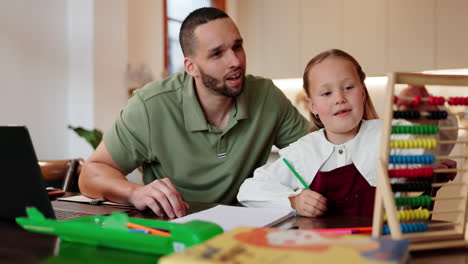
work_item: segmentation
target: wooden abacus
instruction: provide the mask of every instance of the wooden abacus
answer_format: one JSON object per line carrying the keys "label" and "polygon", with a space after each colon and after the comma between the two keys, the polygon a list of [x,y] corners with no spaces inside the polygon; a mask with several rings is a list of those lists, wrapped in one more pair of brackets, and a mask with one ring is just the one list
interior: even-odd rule
{"label": "wooden abacus", "polygon": [[[388,87],[386,92],[382,134],[381,153],[377,166],[378,174],[373,221],[372,236],[377,237],[389,235],[394,239],[410,239],[410,250],[423,250],[464,246],[468,246],[468,234],[466,230],[468,217],[468,157],[468,140],[463,141],[456,138],[452,140],[437,141],[432,138],[410,140],[392,141],[390,137],[392,133],[424,134],[429,135],[438,133],[441,129],[452,130],[468,129],[464,127],[449,127],[441,128],[429,125],[392,127],[393,118],[414,119],[423,117],[429,119],[445,119],[449,114],[445,111],[433,111],[422,113],[415,111],[395,111],[394,105],[397,100],[409,100],[414,105],[424,104],[433,105],[463,105],[468,106],[468,97],[452,97],[448,98],[431,96],[424,98],[418,96],[406,98],[395,97],[395,85],[402,84],[420,86],[434,85],[441,86],[450,86],[460,90],[462,95],[468,95],[468,76],[460,75],[435,75],[415,73],[390,73],[388,77]],[[463,155],[455,156],[411,155],[403,156],[390,156],[390,148],[432,148],[437,144],[462,144]],[[405,210],[398,210],[396,206],[426,206],[439,199],[456,200],[460,210],[442,210],[442,213],[449,213],[456,214],[456,220],[435,223],[429,220],[432,212],[427,209]],[[395,199],[393,189],[402,192],[416,191],[442,186],[457,186],[459,191],[447,198],[437,198],[429,196],[400,197]],[[457,181],[444,183],[412,182],[416,178],[424,177],[429,178],[436,173],[449,173],[457,172]],[[457,169],[435,169],[427,166],[438,159],[458,159]],[[424,164],[422,168],[389,169],[389,164],[406,164],[404,163]],[[391,183],[390,178],[401,177],[407,178],[405,183]],[[461,114],[461,119],[468,115],[468,111]],[[425,221],[416,222],[417,218]]]}

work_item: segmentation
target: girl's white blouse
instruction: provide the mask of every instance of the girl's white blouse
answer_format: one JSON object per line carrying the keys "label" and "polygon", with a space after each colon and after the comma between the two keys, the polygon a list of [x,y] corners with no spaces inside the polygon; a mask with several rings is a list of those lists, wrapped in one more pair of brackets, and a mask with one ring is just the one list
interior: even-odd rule
{"label": "girl's white blouse", "polygon": [[[245,180],[241,186],[237,197],[238,201],[244,205],[254,207],[291,207],[288,197],[294,196],[300,193],[304,187],[283,161],[283,157],[291,164],[307,185],[311,184],[318,171],[329,171],[353,163],[358,170],[371,186],[376,186],[377,172],[376,164],[380,153],[382,121],[378,119],[374,120],[363,120],[358,134],[351,140],[341,145],[330,143],[326,138],[323,129],[310,133],[287,147],[279,151],[280,158],[274,162],[263,166],[254,171],[254,176]],[[421,155],[425,153],[424,149],[399,149],[391,150],[391,154]],[[392,139],[410,139],[410,135],[392,135]],[[393,121],[393,125],[412,124],[402,120]],[[456,135],[442,135],[441,138],[456,138]],[[443,123],[458,124],[452,120],[447,120]],[[450,148],[441,152],[450,152]]]}

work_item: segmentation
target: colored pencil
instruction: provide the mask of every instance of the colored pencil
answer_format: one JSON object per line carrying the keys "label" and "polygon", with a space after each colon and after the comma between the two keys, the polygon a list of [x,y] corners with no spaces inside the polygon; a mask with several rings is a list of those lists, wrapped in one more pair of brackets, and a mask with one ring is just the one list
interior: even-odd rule
{"label": "colored pencil", "polygon": [[145,230],[149,231],[151,234],[161,236],[169,237],[171,235],[169,234],[171,233],[167,232],[153,228],[148,227],[133,223],[129,222],[128,221],[127,226],[128,228]]}
{"label": "colored pencil", "polygon": [[288,161],[284,158],[283,159],[284,163],[286,164],[291,171],[296,177],[306,190],[310,190],[309,186],[308,186],[302,178],[296,171]]}

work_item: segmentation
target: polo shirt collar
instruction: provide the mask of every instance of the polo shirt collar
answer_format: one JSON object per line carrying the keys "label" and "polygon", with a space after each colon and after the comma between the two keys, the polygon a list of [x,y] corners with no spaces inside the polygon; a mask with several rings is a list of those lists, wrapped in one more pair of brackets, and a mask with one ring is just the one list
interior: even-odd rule
{"label": "polo shirt collar", "polygon": [[182,90],[182,96],[183,100],[182,101],[184,120],[186,129],[190,131],[197,131],[208,130],[208,123],[199,103],[194,87],[194,81],[193,77],[185,73],[186,76],[184,86]]}
{"label": "polo shirt collar", "polygon": [[[182,102],[185,126],[187,130],[192,131],[198,131],[209,130],[209,125],[203,112],[197,97],[195,90],[193,77],[185,73],[186,77],[183,89],[182,90]],[[230,114],[230,119],[234,118],[238,120],[244,119],[248,119],[248,99],[246,94],[247,92],[245,88],[245,80],[244,83],[244,90],[234,101],[234,115]]]}
{"label": "polo shirt collar", "polygon": [[247,93],[248,93],[246,85],[246,80],[244,79],[243,89],[244,89],[242,93],[236,98],[235,103],[236,109],[236,113],[234,117],[238,120],[247,119],[248,117],[248,98]]}

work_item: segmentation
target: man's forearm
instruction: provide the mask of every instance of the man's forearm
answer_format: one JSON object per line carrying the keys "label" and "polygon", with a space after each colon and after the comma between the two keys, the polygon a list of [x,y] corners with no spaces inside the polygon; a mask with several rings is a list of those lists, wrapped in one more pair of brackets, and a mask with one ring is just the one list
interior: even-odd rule
{"label": "man's forearm", "polygon": [[81,193],[87,196],[95,198],[104,198],[111,201],[119,203],[130,203],[129,200],[130,195],[136,187],[142,186],[141,185],[128,181],[125,176],[120,171],[105,164],[94,162],[86,162],[84,165],[79,178],[79,185]]}

